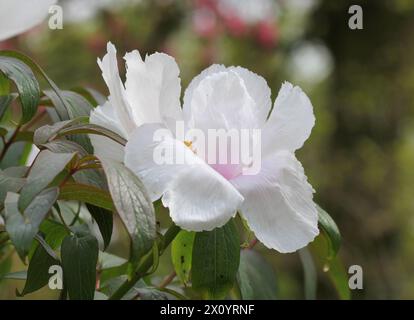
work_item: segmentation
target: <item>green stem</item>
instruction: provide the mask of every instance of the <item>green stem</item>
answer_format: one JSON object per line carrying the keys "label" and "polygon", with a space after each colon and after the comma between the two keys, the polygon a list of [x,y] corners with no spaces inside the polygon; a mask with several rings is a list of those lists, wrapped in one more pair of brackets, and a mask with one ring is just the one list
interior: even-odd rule
{"label": "green stem", "polygon": [[67,224],[63,216],[59,207],[58,203],[55,203],[54,208],[55,208],[62,223],[64,227],[70,235],[72,232],[70,228]]}
{"label": "green stem", "polygon": [[[147,271],[152,267],[153,261],[153,255],[151,254],[146,257],[138,267],[133,276],[130,280],[126,280],[116,291],[108,300],[120,300],[142,277],[146,275]],[[159,254],[161,255],[179,232],[180,228],[176,225],[172,225],[167,231],[161,240],[160,245]]]}
{"label": "green stem", "polygon": [[78,204],[78,208],[75,214],[73,219],[69,225],[69,226],[73,226],[75,224],[79,217],[81,209],[81,203],[79,200]]}

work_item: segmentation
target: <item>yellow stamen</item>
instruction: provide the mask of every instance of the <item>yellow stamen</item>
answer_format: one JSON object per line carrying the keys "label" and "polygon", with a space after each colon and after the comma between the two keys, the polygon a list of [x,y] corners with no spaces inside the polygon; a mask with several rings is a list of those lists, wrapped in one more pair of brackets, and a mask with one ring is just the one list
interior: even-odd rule
{"label": "yellow stamen", "polygon": [[194,154],[198,154],[196,152],[196,150],[194,150],[192,144],[194,142],[190,141],[186,141],[185,139],[184,143]]}
{"label": "yellow stamen", "polygon": [[184,141],[184,143],[188,148],[192,149],[192,141]]}

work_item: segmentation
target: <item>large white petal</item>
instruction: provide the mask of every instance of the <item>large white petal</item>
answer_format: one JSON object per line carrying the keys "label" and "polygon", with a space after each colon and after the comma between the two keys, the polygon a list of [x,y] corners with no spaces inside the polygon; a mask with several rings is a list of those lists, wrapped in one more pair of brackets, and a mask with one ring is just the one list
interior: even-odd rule
{"label": "large white petal", "polygon": [[241,67],[231,67],[227,69],[237,73],[243,80],[250,97],[254,100],[255,104],[255,109],[253,110],[259,126],[260,127],[264,124],[270,112],[272,103],[271,98],[271,91],[265,79],[253,72]]}
{"label": "large white petal", "polygon": [[0,0],[0,42],[24,32],[41,23],[48,15],[50,6],[56,3],[57,0],[33,0],[29,1],[25,0]]}
{"label": "large white petal", "polygon": [[[126,130],[120,122],[116,113],[112,105],[107,102],[103,106],[99,106],[92,110],[90,116],[90,123],[96,124],[104,127],[116,133],[125,138],[129,137]],[[94,154],[98,156],[98,158],[107,158],[115,160],[122,162],[124,157],[124,147],[118,143],[106,137],[97,135],[89,135],[92,144],[94,148]]]}
{"label": "large white petal", "polygon": [[[163,204],[170,209],[170,214],[174,222],[184,229],[194,231],[209,230],[221,226],[235,214],[243,199],[239,192],[225,179],[198,157],[182,142],[174,139],[171,133],[167,133],[163,141],[154,141],[154,133],[158,130],[167,130],[161,124],[146,124],[136,129],[129,139],[125,149],[125,163],[144,183],[153,201],[163,196]],[[175,162],[171,163],[160,164],[155,159],[156,148],[163,150],[167,153],[172,152],[177,156],[184,161],[180,163]]]}
{"label": "large white petal", "polygon": [[136,124],[140,125],[144,123],[161,123],[173,119],[179,121],[182,117],[180,103],[180,94],[181,88],[179,74],[179,69],[173,57],[162,53],[155,53],[146,57],[144,62],[136,49],[135,50],[125,55],[127,69],[126,80],[126,95],[129,102],[133,109],[134,117]]}
{"label": "large white petal", "polygon": [[209,129],[251,129],[257,126],[254,112],[256,104],[249,94],[241,77],[234,72],[228,71],[224,71],[215,73],[204,78],[200,82],[194,89],[191,95],[191,100],[185,101],[184,107],[187,113],[189,108],[189,117],[186,124],[190,128],[195,128],[200,129],[207,133]]}
{"label": "large white petal", "polygon": [[102,71],[102,75],[108,87],[110,93],[109,100],[110,105],[114,108],[114,112],[127,133],[131,132],[136,128],[131,107],[128,102],[125,95],[125,89],[119,75],[117,59],[115,46],[112,43],[108,42],[107,47],[107,53],[102,60],[98,59],[98,64]]}
{"label": "large white petal", "polygon": [[184,118],[187,123],[190,118],[191,114],[191,103],[194,90],[196,89],[202,80],[211,75],[221,72],[226,71],[226,67],[224,65],[214,64],[205,69],[199,74],[193,78],[185,91],[183,108]]}
{"label": "large white petal", "polygon": [[[192,80],[185,93],[183,110],[186,123],[190,127],[195,127],[203,129],[203,124],[212,125],[209,129],[218,128],[231,129],[229,128],[248,129],[259,128],[263,126],[271,108],[270,90],[265,79],[244,68],[238,67],[231,67],[227,68],[222,65],[213,65],[203,71]],[[204,113],[208,117],[203,117]]]}
{"label": "large white petal", "polygon": [[229,182],[213,169],[207,165],[193,165],[180,172],[176,178],[167,186],[167,189],[162,199],[164,205],[170,209],[170,215],[172,219],[177,225],[186,230],[199,232],[202,231],[209,231],[215,228],[223,226],[231,217],[234,217],[243,201],[243,197]]}
{"label": "large white petal", "polygon": [[282,86],[275,101],[274,107],[268,120],[265,125],[262,135],[263,143],[263,157],[275,151],[282,150],[288,150],[292,152],[302,147],[304,143],[308,138],[315,123],[315,117],[313,111],[313,107],[307,95],[297,86],[294,86],[286,81]]}
{"label": "large white petal", "polygon": [[264,245],[283,253],[295,251],[305,246],[318,235],[318,216],[316,206],[313,200],[313,189],[308,182],[300,163],[293,154],[287,151],[282,151],[263,161],[260,173],[256,175],[247,175],[241,176],[231,181],[245,198],[241,211],[255,235]]}

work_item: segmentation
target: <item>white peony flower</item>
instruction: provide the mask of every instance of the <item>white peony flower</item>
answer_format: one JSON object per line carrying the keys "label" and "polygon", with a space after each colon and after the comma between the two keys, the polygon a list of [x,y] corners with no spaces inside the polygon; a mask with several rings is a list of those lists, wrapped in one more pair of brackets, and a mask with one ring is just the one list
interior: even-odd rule
{"label": "white peony flower", "polygon": [[[91,115],[91,122],[102,125],[119,133],[128,140],[125,151],[118,145],[102,137],[95,136],[92,141],[97,155],[101,157],[110,157],[123,161],[142,180],[154,201],[161,197],[164,206],[168,207],[173,221],[184,229],[192,231],[210,230],[222,226],[239,211],[258,239],[268,247],[283,252],[292,252],[307,245],[319,233],[317,209],[313,199],[313,189],[308,182],[302,166],[293,153],[299,149],[310,135],[315,120],[311,103],[301,89],[288,83],[282,85],[271,113],[271,93],[265,79],[241,67],[211,66],[193,79],[185,93],[182,112],[179,104],[180,86],[179,71],[174,59],[164,54],[157,53],[149,56],[143,61],[137,51],[126,54],[127,72],[125,88],[121,81],[117,69],[115,48],[109,43],[107,55],[99,63],[111,94],[106,104],[97,108]],[[197,152],[198,141],[183,140],[174,134],[175,123],[184,120],[186,130],[199,129],[205,132],[211,129],[260,129],[262,138],[261,149],[261,168],[257,174],[248,175],[249,169],[233,163],[212,165]],[[188,160],[184,163],[160,164],[154,159],[154,155],[160,148]],[[162,129],[167,133],[163,140],[154,140],[154,135]]]}
{"label": "white peony flower", "polygon": [[26,31],[41,23],[48,15],[50,6],[54,5],[57,0],[0,0],[0,41],[2,41],[17,35]]}

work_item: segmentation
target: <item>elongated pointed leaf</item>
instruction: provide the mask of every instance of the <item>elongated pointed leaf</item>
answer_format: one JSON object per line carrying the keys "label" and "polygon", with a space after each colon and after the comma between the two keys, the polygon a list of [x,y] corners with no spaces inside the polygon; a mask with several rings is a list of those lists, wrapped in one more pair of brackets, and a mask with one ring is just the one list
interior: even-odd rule
{"label": "elongated pointed leaf", "polygon": [[60,194],[59,199],[66,200],[76,200],[88,203],[107,210],[112,211],[114,210],[114,206],[110,194],[106,191],[92,186],[76,183],[67,183],[60,188]]}
{"label": "elongated pointed leaf", "polygon": [[24,63],[34,71],[42,76],[50,86],[54,92],[57,96],[64,108],[59,106],[55,106],[56,110],[60,117],[60,120],[67,120],[67,111],[65,111],[69,108],[66,104],[68,103],[62,98],[61,90],[57,86],[47,75],[40,66],[36,63],[29,57],[19,52],[6,50],[0,52],[1,57],[9,58],[13,58],[18,60]]}
{"label": "elongated pointed leaf", "polygon": [[31,149],[31,144],[23,141],[18,141],[11,144],[11,145],[2,159],[0,163],[0,167],[1,169],[5,169],[14,166],[24,165],[27,161],[27,158]]}
{"label": "elongated pointed leaf", "polygon": [[99,92],[94,89],[86,87],[76,87],[71,90],[79,94],[89,101],[89,103],[95,107],[99,105],[103,105],[107,99],[106,97]]}
{"label": "elongated pointed leaf", "polygon": [[247,300],[273,300],[277,299],[277,291],[276,278],[271,266],[260,254],[252,250],[241,250],[240,265],[237,276],[237,280],[239,287],[242,299]]}
{"label": "elongated pointed leaf", "polygon": [[60,246],[63,240],[68,234],[68,232],[66,228],[60,223],[53,220],[47,219],[45,220],[44,220],[40,227],[40,231],[44,234],[44,238],[46,242],[51,248],[55,250],[56,249]]}
{"label": "elongated pointed leaf", "polygon": [[51,141],[45,144],[43,144],[40,146],[54,153],[72,153],[77,152],[79,156],[79,157],[83,157],[87,155],[87,152],[78,144],[74,142],[67,140],[59,140],[61,139],[57,140]]}
{"label": "elongated pointed leaf", "polygon": [[[22,188],[26,181],[27,180],[23,177],[26,171],[27,171],[25,167],[21,167],[25,169],[24,172],[15,172],[18,174],[15,174],[9,170],[0,170],[0,200],[1,204],[5,200],[7,192],[17,192]],[[22,173],[24,174],[19,174]]]}
{"label": "elongated pointed leaf", "polygon": [[333,220],[328,213],[318,206],[319,224],[322,227],[323,233],[327,240],[328,244],[327,259],[330,260],[334,258],[339,250],[341,243],[341,236],[338,228],[336,224]]}
{"label": "elongated pointed leaf", "polygon": [[89,185],[100,189],[107,189],[106,180],[104,175],[102,171],[97,169],[90,169],[86,170],[83,170],[76,172],[73,176],[76,182],[80,183],[81,184]]}
{"label": "elongated pointed leaf", "polygon": [[310,248],[313,255],[316,263],[319,269],[323,271],[329,278],[337,292],[340,299],[346,300],[350,299],[351,293],[348,284],[348,275],[345,268],[342,263],[338,255],[328,261],[326,258],[326,254],[329,249],[329,241],[322,233],[310,244]]}
{"label": "elongated pointed leaf", "polygon": [[64,129],[59,132],[59,136],[79,134],[92,134],[101,135],[109,138],[122,145],[123,145],[127,144],[125,139],[114,132],[101,126],[94,124],[81,124],[79,125],[75,125]]}
{"label": "elongated pointed leaf", "polygon": [[0,120],[1,120],[6,112],[7,109],[17,96],[14,94],[10,94],[6,95],[0,95]]}
{"label": "elongated pointed leaf", "polygon": [[59,109],[64,107],[67,111],[67,115],[61,120],[68,120],[83,116],[89,116],[90,112],[93,108],[93,105],[85,98],[81,95],[75,92],[71,91],[61,90],[60,95],[66,103],[62,102],[59,97],[54,91],[47,90],[43,93],[50,99],[54,106],[59,106]]}
{"label": "elongated pointed leaf", "polygon": [[175,238],[172,243],[171,251],[172,261],[175,270],[179,278],[183,284],[187,285],[189,282],[192,263],[192,255],[193,247],[195,236],[195,232],[189,232],[182,229]]}
{"label": "elongated pointed leaf", "polygon": [[54,265],[60,265],[60,262],[54,258],[47,252],[43,246],[38,245],[31,259],[28,267],[26,283],[21,295],[25,295],[32,292],[36,291],[48,284],[51,275],[49,273],[49,268]]}
{"label": "elongated pointed leaf", "polygon": [[104,242],[104,249],[106,249],[109,244],[111,240],[113,228],[113,215],[111,211],[89,204],[87,204],[87,207],[91,215],[98,225],[101,234]]}
{"label": "elongated pointed leaf", "polygon": [[219,299],[224,298],[235,282],[240,260],[240,242],[238,233],[233,220],[231,220],[225,226],[209,231],[201,232],[196,234],[193,248],[192,267],[192,284],[194,289],[206,295],[207,298]]}
{"label": "elongated pointed leaf", "polygon": [[81,117],[70,120],[69,120],[57,122],[52,125],[45,125],[37,129],[34,134],[33,138],[33,142],[37,145],[41,145],[46,143],[55,138],[58,133],[62,130],[75,124],[83,123],[87,122],[87,118],[85,117]]}
{"label": "elongated pointed leaf", "polygon": [[64,284],[68,290],[69,298],[72,300],[93,300],[94,296],[96,281],[96,266],[98,259],[98,241],[91,234],[78,234],[67,236],[63,241],[61,249],[61,255],[64,280]]}
{"label": "elongated pointed leaf", "polygon": [[102,163],[108,182],[109,189],[115,206],[132,240],[131,251],[132,262],[136,262],[152,248],[156,235],[156,224],[154,208],[141,181],[127,168],[122,164],[114,161],[101,159]]}
{"label": "elongated pointed leaf", "polygon": [[[81,117],[88,117],[93,107],[89,102],[89,101],[79,94],[75,92],[69,91],[61,91],[61,98],[66,102],[64,106],[59,97],[52,91],[45,91],[45,93],[51,100],[55,106],[60,104],[60,108],[66,108],[67,114],[67,119],[65,118],[64,120],[75,119]],[[89,137],[85,134],[76,134],[78,135],[69,136],[68,138],[73,141],[79,144],[86,150],[92,154],[93,150]]]}
{"label": "elongated pointed leaf", "polygon": [[18,208],[19,194],[9,192],[6,197],[5,202],[5,209],[6,229],[19,255],[23,260],[29,251],[33,240],[39,229],[41,223],[57,199],[58,193],[57,187],[45,190],[36,196],[27,208],[22,213]]}
{"label": "elongated pointed leaf", "polygon": [[0,96],[8,95],[10,92],[10,82],[8,78],[6,77],[0,72]]}
{"label": "elongated pointed leaf", "polygon": [[0,71],[8,78],[14,82],[19,92],[19,96],[22,107],[22,116],[21,123],[26,123],[35,115],[40,98],[40,88],[37,80],[31,69],[22,61],[13,57],[0,56]]}
{"label": "elongated pointed leaf", "polygon": [[38,156],[27,178],[27,183],[23,187],[21,191],[21,196],[19,202],[19,207],[22,211],[29,205],[33,198],[49,185],[65,168],[68,163],[72,160],[76,153],[68,154],[70,153],[53,153],[47,150],[43,150]]}

